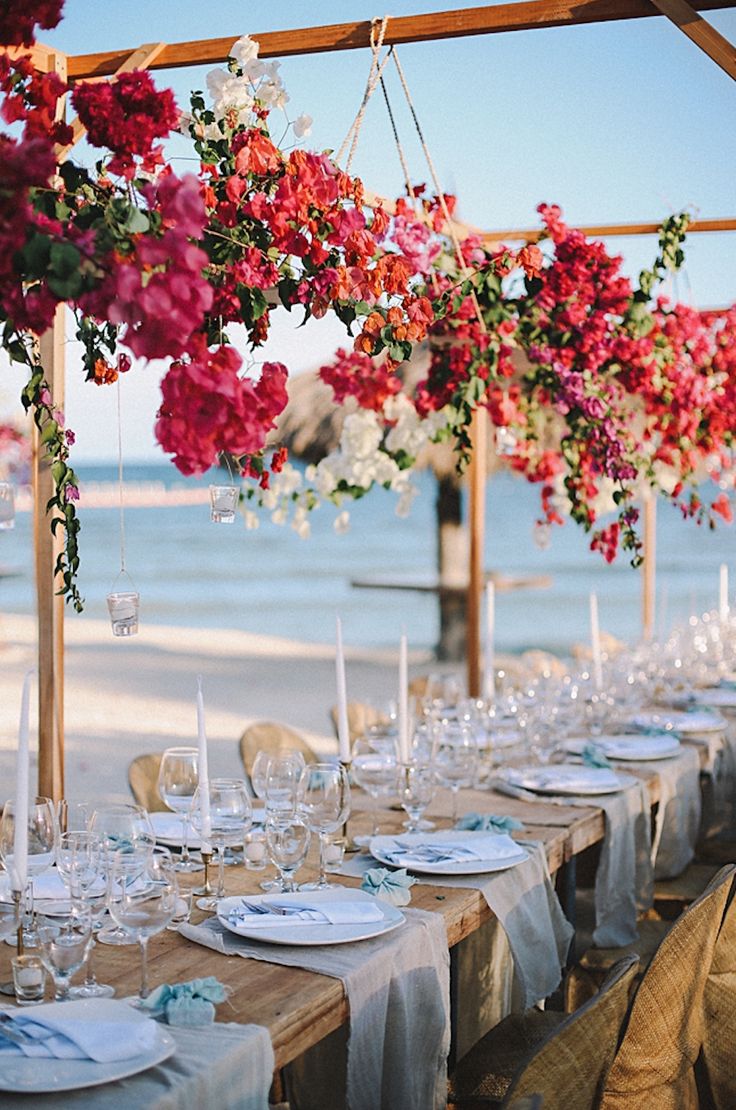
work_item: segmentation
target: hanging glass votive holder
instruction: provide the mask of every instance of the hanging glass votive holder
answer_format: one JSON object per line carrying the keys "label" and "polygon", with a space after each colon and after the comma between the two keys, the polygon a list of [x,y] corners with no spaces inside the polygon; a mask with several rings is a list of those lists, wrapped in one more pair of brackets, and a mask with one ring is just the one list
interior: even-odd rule
{"label": "hanging glass votive holder", "polygon": [[15,491],[12,483],[5,481],[0,481],[0,530],[7,530],[15,527]]}
{"label": "hanging glass votive holder", "polygon": [[496,453],[500,456],[511,456],[516,453],[518,446],[517,438],[509,428],[502,426],[498,426],[495,431],[496,449]]}
{"label": "hanging glass votive holder", "polygon": [[222,524],[230,524],[234,523],[240,492],[239,487],[234,485],[216,485],[209,485],[210,499],[210,520],[215,523]]}
{"label": "hanging glass votive holder", "polygon": [[140,596],[131,581],[131,589],[118,589],[117,584],[123,575],[121,573],[116,580],[111,591],[107,596],[107,602],[111,623],[113,635],[117,637],[128,637],[138,633],[138,625]]}

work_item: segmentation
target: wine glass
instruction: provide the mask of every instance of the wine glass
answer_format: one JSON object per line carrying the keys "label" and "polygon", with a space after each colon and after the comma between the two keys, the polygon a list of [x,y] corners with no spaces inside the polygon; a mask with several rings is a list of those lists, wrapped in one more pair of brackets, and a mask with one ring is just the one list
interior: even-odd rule
{"label": "wine glass", "polygon": [[[73,900],[81,902],[89,908],[92,915],[93,932],[100,925],[95,919],[95,911],[102,908],[106,899],[105,864],[103,848],[98,835],[87,832],[76,831],[64,833],[60,837],[57,852],[57,868]],[[69,990],[69,997],[113,997],[115,992],[111,985],[97,983],[92,964],[93,939],[88,951],[85,968],[85,981],[80,985]]]}
{"label": "wine glass", "polygon": [[[147,812],[144,807],[132,804],[105,804],[95,808],[89,820],[89,831],[98,835],[102,843],[105,863],[109,881],[112,857],[115,852],[132,852],[138,849],[152,851],[155,845],[155,835]],[[103,943],[114,945],[128,945],[134,943],[122,928],[108,925],[98,932],[98,940]]]}
{"label": "wine glass", "polygon": [[199,757],[198,749],[191,747],[174,747],[165,750],[162,757],[158,780],[159,795],[169,808],[180,816],[182,848],[181,857],[174,865],[176,871],[190,873],[202,870],[203,865],[190,857],[188,842],[189,816],[192,799],[199,782],[199,775],[198,771]]}
{"label": "wine glass", "polygon": [[[53,865],[58,834],[58,827],[53,803],[50,799],[38,796],[28,809],[27,834],[27,874],[26,887],[21,893],[23,936],[24,945],[29,948],[37,947],[39,942],[34,922],[32,879],[49,869]],[[21,883],[14,866],[15,836],[15,801],[6,801],[0,821],[0,856],[10,879],[11,888]]]}
{"label": "wine glass", "polygon": [[131,851],[115,851],[111,863],[111,880],[108,906],[112,917],[131,939],[139,942],[141,953],[141,977],[139,999],[146,999],[149,993],[147,974],[147,948],[149,937],[163,931],[176,913],[178,897],[178,885],[170,853],[165,849],[135,848]]}
{"label": "wine glass", "polygon": [[452,790],[452,819],[453,825],[457,820],[457,805],[459,788],[473,786],[478,769],[479,753],[477,743],[472,731],[465,722],[456,720],[444,720],[439,727],[434,759],[434,766],[437,778],[441,784]]}
{"label": "wine glass", "polygon": [[297,888],[293,878],[295,873],[303,864],[307,854],[311,837],[311,831],[303,817],[298,814],[282,814],[278,813],[267,814],[265,825],[266,842],[270,859],[279,871],[279,891],[283,893],[294,892]]}
{"label": "wine glass", "polygon": [[317,883],[304,884],[302,889],[326,889],[329,885],[326,875],[326,859],[325,852],[329,843],[329,834],[335,832],[345,824],[350,812],[350,790],[348,776],[344,766],[330,763],[310,763],[303,771],[298,784],[298,799],[300,812],[311,831],[318,834],[320,847],[319,858],[319,878]]}
{"label": "wine glass", "polygon": [[399,800],[409,818],[407,829],[409,833],[417,833],[421,831],[421,821],[422,815],[434,796],[436,789],[436,779],[434,769],[430,766],[413,763],[400,765],[398,769],[397,782],[397,789]]}
{"label": "wine glass", "polygon": [[283,750],[271,756],[266,767],[264,797],[267,811],[285,814],[293,813],[296,808],[298,783],[306,765],[303,754],[295,750]]}
{"label": "wine glass", "polygon": [[208,793],[209,805],[209,814],[203,818],[201,803],[201,787],[197,787],[192,799],[190,820],[200,835],[203,845],[208,842],[216,849],[218,858],[218,884],[215,896],[202,898],[197,904],[201,909],[214,910],[217,905],[217,900],[224,897],[224,882],[225,848],[229,845],[241,844],[252,823],[252,807],[246,783],[241,779],[216,778],[210,780]]}
{"label": "wine glass", "polygon": [[91,910],[86,905],[75,903],[64,916],[46,920],[38,929],[41,951],[41,959],[54,980],[56,1001],[66,1001],[70,996],[70,981],[73,974],[82,967],[87,958],[93,939]]}
{"label": "wine glass", "polygon": [[371,837],[377,836],[379,829],[377,806],[381,797],[387,797],[395,792],[397,764],[394,751],[376,747],[374,741],[369,738],[358,738],[353,747],[351,769],[352,776],[358,786],[372,797],[374,804],[371,814],[372,820]]}

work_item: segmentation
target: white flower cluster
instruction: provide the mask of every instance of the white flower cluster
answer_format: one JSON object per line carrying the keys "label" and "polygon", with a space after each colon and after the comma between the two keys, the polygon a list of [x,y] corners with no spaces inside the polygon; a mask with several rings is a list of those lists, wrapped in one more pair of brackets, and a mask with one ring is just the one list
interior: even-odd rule
{"label": "white flower cluster", "polygon": [[[317,464],[307,467],[304,477],[293,465],[287,463],[281,472],[272,476],[269,489],[256,493],[258,504],[271,512],[271,521],[280,524],[288,523],[291,509],[291,525],[303,539],[310,534],[309,512],[327,499],[340,509],[334,521],[334,529],[341,534],[349,529],[349,514],[343,504],[353,496],[352,491],[367,491],[375,484],[391,490],[398,496],[396,510],[397,516],[407,516],[418,490],[413,482],[414,470],[405,464],[408,459],[412,460],[450,423],[451,412],[448,408],[421,420],[408,398],[402,393],[386,401],[382,414],[360,408],[345,416],[339,446]],[[251,509],[245,508],[246,527],[258,527],[258,515]]]}
{"label": "white flower cluster", "polygon": [[[214,123],[204,128],[202,137],[206,139],[218,139],[223,136],[218,122],[226,119],[230,125],[246,125],[252,122],[251,116],[256,100],[268,109],[285,109],[289,98],[279,74],[280,61],[264,62],[258,58],[259,44],[246,34],[235,42],[229,53],[236,63],[239,72],[219,68],[211,70],[206,77],[207,88],[212,102],[212,110],[216,118]],[[312,117],[302,114],[293,124],[294,135],[298,138],[306,137],[311,131]]]}

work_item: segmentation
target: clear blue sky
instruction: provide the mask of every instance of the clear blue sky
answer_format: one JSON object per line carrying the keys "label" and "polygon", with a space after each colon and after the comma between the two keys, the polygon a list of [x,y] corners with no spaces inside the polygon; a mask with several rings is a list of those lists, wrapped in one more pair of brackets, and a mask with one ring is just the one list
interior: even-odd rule
{"label": "clear blue sky", "polygon": [[[736,85],[663,17],[644,20],[404,45],[399,51],[422,123],[446,190],[458,193],[460,216],[483,227],[534,226],[536,204],[543,200],[559,203],[572,224],[654,220],[684,206],[693,206],[702,217],[736,216]],[[351,0],[319,3],[218,0],[207,5],[180,0],[100,2],[96,0],[66,0],[66,17],[56,31],[44,33],[43,40],[73,53],[231,35],[368,18],[382,12]],[[309,113],[315,120],[311,145],[338,148],[360,101],[369,63],[368,50],[283,59],[282,73],[290,97],[289,114]],[[687,273],[676,290],[680,298],[704,306],[736,301],[736,233],[690,237]],[[77,384],[74,355],[70,347],[68,416],[78,432],[79,458],[110,455],[114,434],[112,393]],[[394,195],[402,190],[402,177],[382,101],[377,94],[369,108],[353,170],[375,191]],[[126,439],[130,456],[155,456],[150,430],[157,402],[158,366],[137,368],[126,380]],[[297,334],[286,314],[281,317],[268,353],[299,371],[327,357],[342,334],[331,320]],[[426,180],[426,169],[392,72],[390,89],[415,180]],[[187,107],[189,89],[202,87],[207,68],[157,72],[157,81],[175,88],[181,107]],[[654,254],[654,239],[612,240],[611,247],[625,256],[627,270],[634,275]],[[396,15],[466,6],[446,0],[396,0],[389,8]],[[736,11],[706,13],[709,21],[736,43]]]}

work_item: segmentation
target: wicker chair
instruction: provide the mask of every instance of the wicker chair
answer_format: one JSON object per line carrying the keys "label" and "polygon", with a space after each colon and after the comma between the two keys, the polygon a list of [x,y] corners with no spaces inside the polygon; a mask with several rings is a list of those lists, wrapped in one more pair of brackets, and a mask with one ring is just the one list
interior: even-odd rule
{"label": "wicker chair", "polygon": [[556,1012],[532,1010],[522,1015],[510,1015],[486,1035],[458,1065],[452,1078],[449,1105],[459,1110],[474,1110],[482,1106],[516,1107],[518,1100],[538,1095],[544,1107],[559,1110],[591,1110],[599,1100],[607,1072],[616,1054],[620,1032],[629,1005],[630,989],[638,964],[636,956],[628,956],[615,966],[598,994],[573,1015],[566,1016]]}
{"label": "wicker chair", "polygon": [[622,1041],[609,1072],[600,1106],[602,1110],[694,1110],[700,1106],[694,1067],[704,1043],[706,991],[726,905],[736,872],[736,867],[730,866],[721,870],[702,896],[679,917],[660,946],[642,980],[633,1002]]}
{"label": "wicker chair", "polygon": [[158,789],[158,777],[163,753],[149,753],[136,757],[128,766],[128,779],[130,788],[136,802],[150,812],[168,811],[168,808],[161,798]]}
{"label": "wicker chair", "polygon": [[[363,702],[352,701],[347,704],[348,726],[351,746],[358,737],[364,736],[369,728],[380,723],[387,721],[386,717],[375,707]],[[333,706],[330,711],[330,715],[336,738],[338,734],[337,727],[337,707]]]}
{"label": "wicker chair", "polygon": [[734,1066],[734,1047],[736,1043],[736,905],[734,901],[735,884],[731,889],[730,898],[716,942],[713,960],[706,982],[704,996],[704,1031],[701,1057],[696,1070],[701,1106],[712,1107],[716,1110],[732,1110],[736,1105],[736,1070]]}
{"label": "wicker chair", "polygon": [[260,750],[276,752],[286,749],[301,751],[306,762],[314,762],[318,760],[317,754],[298,733],[287,726],[276,722],[261,721],[248,726],[244,731],[239,742],[240,756],[246,773],[250,777],[256,755]]}

